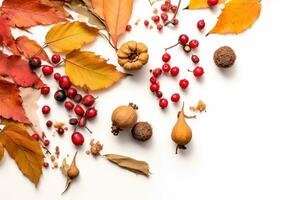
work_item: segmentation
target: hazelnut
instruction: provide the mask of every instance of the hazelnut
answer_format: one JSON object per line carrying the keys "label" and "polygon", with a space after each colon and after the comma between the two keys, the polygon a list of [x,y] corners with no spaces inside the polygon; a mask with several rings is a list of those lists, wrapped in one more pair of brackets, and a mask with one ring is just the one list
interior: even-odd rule
{"label": "hazelnut", "polygon": [[231,67],[234,63],[236,59],[236,56],[234,51],[231,47],[227,46],[223,46],[216,50],[214,54],[214,61],[217,66],[221,68],[227,68]]}
{"label": "hazelnut", "polygon": [[131,131],[132,133],[133,138],[135,138],[137,140],[141,141],[145,141],[150,139],[152,135],[152,128],[150,124],[146,122],[139,122],[135,124]]}

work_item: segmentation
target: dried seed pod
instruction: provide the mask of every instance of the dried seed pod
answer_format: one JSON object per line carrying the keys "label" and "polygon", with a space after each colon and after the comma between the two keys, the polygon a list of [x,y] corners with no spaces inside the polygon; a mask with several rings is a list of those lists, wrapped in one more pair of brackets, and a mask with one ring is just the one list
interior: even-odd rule
{"label": "dried seed pod", "polygon": [[71,165],[68,168],[67,164],[68,163],[64,163],[64,164],[67,168],[68,169],[63,169],[66,170],[67,181],[66,182],[66,187],[63,193],[62,194],[66,192],[70,186],[73,180],[79,176],[80,172],[76,164],[76,160],[77,152],[76,152],[73,158]]}
{"label": "dried seed pod", "polygon": [[137,140],[141,141],[145,141],[149,140],[152,136],[152,129],[151,125],[147,122],[139,122],[135,124],[131,131],[132,133],[133,138],[135,138]]}
{"label": "dried seed pod", "polygon": [[231,47],[227,46],[223,46],[216,50],[214,54],[214,61],[217,66],[221,68],[227,68],[231,67],[234,63],[236,59],[236,56],[234,51]]}

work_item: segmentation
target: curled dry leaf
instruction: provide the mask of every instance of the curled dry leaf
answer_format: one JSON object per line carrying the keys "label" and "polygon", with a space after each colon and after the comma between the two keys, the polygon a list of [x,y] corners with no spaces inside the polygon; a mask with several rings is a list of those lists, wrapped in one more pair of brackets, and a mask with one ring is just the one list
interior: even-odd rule
{"label": "curled dry leaf", "polygon": [[102,19],[104,19],[104,15],[103,6],[104,0],[92,0],[91,3],[92,1],[92,6],[96,14]]}
{"label": "curled dry leaf", "polygon": [[133,0],[103,0],[103,9],[104,19],[109,32],[110,33],[113,44],[114,44],[116,48],[117,46],[118,39],[121,34],[125,32],[126,28],[126,26],[131,16],[133,5]]}
{"label": "curled dry leaf", "polygon": [[33,56],[39,57],[40,59],[50,63],[50,62],[49,58],[47,54],[44,50],[36,41],[32,40],[25,36],[21,36],[16,39],[16,44],[19,51],[27,58],[29,58]]}
{"label": "curled dry leaf", "polygon": [[108,154],[104,155],[107,159],[113,163],[117,164],[118,166],[126,169],[137,174],[139,174],[144,175],[148,177],[151,174],[149,170],[149,166],[147,162],[143,161],[136,160],[132,158],[120,155],[114,154]]}
{"label": "curled dry leaf", "polygon": [[31,123],[27,117],[25,113],[25,111],[22,106],[22,100],[20,96],[20,92],[16,85],[12,83],[5,80],[0,79],[0,116],[6,119],[11,119],[15,121],[21,122],[26,124],[30,124]]}
{"label": "curled dry leaf", "polygon": [[245,31],[246,30],[252,26],[258,18],[260,14],[261,8],[261,0],[232,0],[227,2],[224,9],[219,17],[217,23],[214,27],[209,33],[209,34],[213,33],[220,34],[238,34]]}
{"label": "curled dry leaf", "polygon": [[39,143],[35,140],[27,133],[26,128],[23,124],[6,121],[0,122],[5,125],[4,129],[0,133],[0,141],[4,146],[10,157],[15,160],[19,168],[26,177],[33,183],[37,186],[37,185],[42,174],[42,167],[44,160],[44,156],[41,149]]}
{"label": "curled dry leaf", "polygon": [[117,82],[127,74],[117,71],[115,66],[111,64],[108,64],[106,60],[100,56],[96,55],[92,52],[76,50],[68,54],[67,54],[65,62],[65,73],[69,76],[72,83],[76,86],[91,90],[99,90],[107,88],[111,86]]}
{"label": "curled dry leaf", "polygon": [[[191,10],[196,9],[204,9],[209,8],[209,5],[207,4],[207,0],[191,0],[189,3],[189,4],[187,8]],[[222,3],[226,2],[224,1],[226,0],[219,0],[219,4]]]}
{"label": "curled dry leaf", "polygon": [[0,162],[3,158],[4,154],[4,147],[2,143],[0,143]]}
{"label": "curled dry leaf", "polygon": [[30,87],[41,88],[44,84],[34,71],[32,71],[29,66],[28,61],[23,60],[20,56],[14,56],[16,55],[9,56],[0,51],[0,76],[8,76],[13,79],[14,82],[19,86],[26,87]]}
{"label": "curled dry leaf", "polygon": [[69,52],[75,49],[79,49],[85,44],[93,42],[95,40],[99,30],[96,28],[88,26],[86,23],[77,21],[73,22],[61,23],[57,24],[50,29],[45,38],[46,42],[46,44],[50,47],[52,51],[57,52],[65,52],[63,53]]}
{"label": "curled dry leaf", "polygon": [[12,35],[11,30],[7,21],[1,17],[0,18],[0,28],[1,26],[0,36],[2,43],[1,45],[3,45],[3,44],[11,50],[13,54],[18,55],[19,55],[19,52],[15,43],[15,40],[13,36]]}
{"label": "curled dry leaf", "polygon": [[37,25],[47,25],[63,21],[65,21],[66,15],[59,11],[55,8],[48,5],[42,3],[38,0],[4,0],[2,4],[2,8],[1,9],[3,18],[8,19],[10,26],[22,28],[26,28]]}

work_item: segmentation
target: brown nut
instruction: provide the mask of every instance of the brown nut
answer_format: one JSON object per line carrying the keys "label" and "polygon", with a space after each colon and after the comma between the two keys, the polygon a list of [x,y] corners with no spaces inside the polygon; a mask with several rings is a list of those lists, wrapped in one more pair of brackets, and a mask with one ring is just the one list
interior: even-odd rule
{"label": "brown nut", "polygon": [[227,68],[231,67],[234,63],[236,59],[236,56],[234,51],[231,47],[227,46],[223,46],[216,50],[214,54],[214,61],[217,66],[221,68]]}

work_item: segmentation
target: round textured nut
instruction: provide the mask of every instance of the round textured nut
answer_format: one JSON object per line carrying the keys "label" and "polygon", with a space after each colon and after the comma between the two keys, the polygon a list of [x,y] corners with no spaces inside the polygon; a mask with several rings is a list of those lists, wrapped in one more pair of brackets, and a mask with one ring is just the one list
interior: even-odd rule
{"label": "round textured nut", "polygon": [[225,46],[223,46],[216,50],[214,54],[214,61],[217,66],[221,68],[227,68],[231,67],[234,63],[236,59],[236,56],[234,51],[231,47]]}
{"label": "round textured nut", "polygon": [[135,138],[137,140],[141,141],[145,141],[149,140],[152,136],[152,128],[150,124],[146,122],[139,122],[135,124],[131,131],[132,133],[133,138]]}

